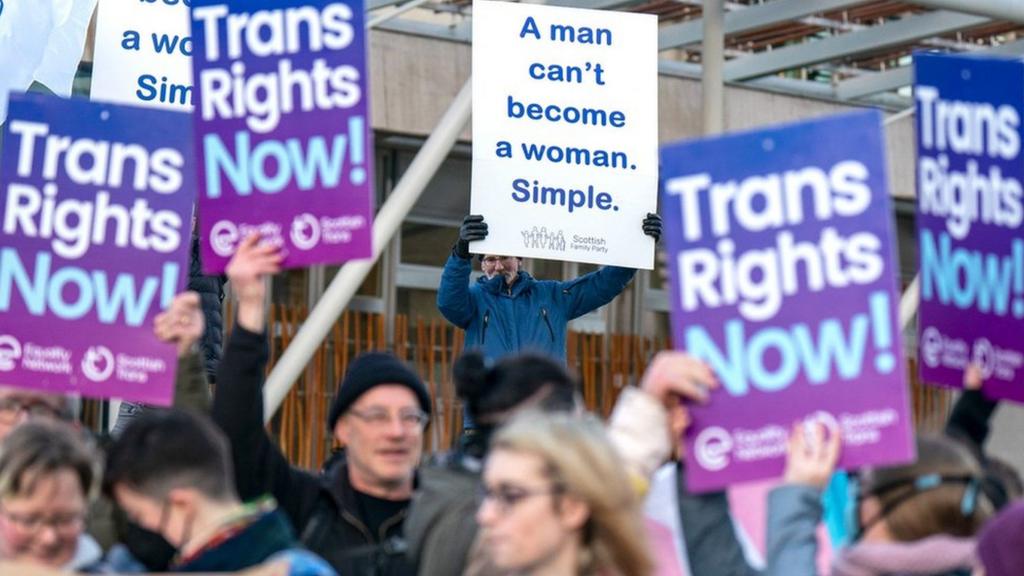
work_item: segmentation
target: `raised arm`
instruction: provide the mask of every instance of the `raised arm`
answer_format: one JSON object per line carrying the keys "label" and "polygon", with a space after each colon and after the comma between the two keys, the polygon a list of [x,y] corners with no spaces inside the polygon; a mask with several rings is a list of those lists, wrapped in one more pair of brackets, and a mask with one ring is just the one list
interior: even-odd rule
{"label": "raised arm", "polygon": [[[205,320],[200,307],[199,295],[194,292],[188,291],[176,295],[169,308],[154,318],[154,333],[161,341],[175,345],[178,356],[174,388],[173,406],[205,413],[209,410],[210,402],[209,387],[197,344],[204,332]],[[133,420],[150,408],[144,404],[133,402],[122,402],[119,408],[117,420],[111,433],[116,437]]]}
{"label": "raised arm", "polygon": [[238,304],[236,325],[228,341],[218,372],[212,412],[214,419],[230,440],[239,496],[244,500],[271,493],[296,525],[303,523],[309,511],[310,495],[317,492],[304,487],[319,483],[314,476],[291,466],[264,428],[262,386],[268,357],[265,330],[265,307],[266,287],[270,275],[278,273],[281,256],[275,247],[258,245],[259,237],[254,234],[243,241],[228,266],[227,273]]}
{"label": "raised arm", "polygon": [[970,364],[965,372],[964,379],[964,389],[953,408],[945,427],[946,434],[972,442],[979,453],[983,453],[983,447],[987,439],[990,429],[989,423],[999,403],[984,396],[982,391],[983,377],[980,368],[974,364]]}
{"label": "raised arm", "polygon": [[487,225],[479,215],[467,215],[460,229],[459,238],[447,260],[443,270],[437,297],[438,309],[447,320],[459,328],[466,329],[476,315],[476,308],[469,291],[469,280],[471,272],[471,255],[469,251],[469,243],[487,237]]}
{"label": "raised arm", "polygon": [[[635,274],[636,269],[608,266],[560,285],[561,293],[565,299],[567,318],[573,319],[590,312],[608,303],[624,290]],[[651,236],[657,244],[662,230],[662,220],[657,214],[649,213],[642,222],[642,229],[645,235]]]}
{"label": "raised arm", "polygon": [[808,430],[801,423],[794,426],[789,439],[784,485],[769,493],[767,536],[767,559],[766,576],[816,576],[817,541],[816,529],[822,515],[821,493],[831,477],[838,461],[841,439],[839,434],[834,432],[826,434],[824,424],[816,423]]}

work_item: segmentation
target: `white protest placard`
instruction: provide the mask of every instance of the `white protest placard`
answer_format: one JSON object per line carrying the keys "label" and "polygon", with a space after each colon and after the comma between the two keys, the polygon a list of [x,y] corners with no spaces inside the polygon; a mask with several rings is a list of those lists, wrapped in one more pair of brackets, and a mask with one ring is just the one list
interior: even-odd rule
{"label": "white protest placard", "polygon": [[188,111],[192,109],[192,74],[191,57],[193,46],[190,31],[189,0],[100,0],[97,15],[92,80],[90,99],[101,101]]}
{"label": "white protest placard", "polygon": [[657,123],[657,17],[650,15],[476,0],[473,9],[473,160],[471,213],[483,215],[490,228],[487,239],[470,245],[473,252],[606,264],[652,269],[655,242],[641,231],[644,217],[656,209],[658,176]]}

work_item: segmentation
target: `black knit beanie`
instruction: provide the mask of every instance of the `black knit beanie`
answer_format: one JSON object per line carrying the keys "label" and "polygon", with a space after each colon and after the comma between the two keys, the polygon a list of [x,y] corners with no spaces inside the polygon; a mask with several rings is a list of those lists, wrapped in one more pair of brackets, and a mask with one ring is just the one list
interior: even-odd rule
{"label": "black knit beanie", "polygon": [[394,356],[387,353],[370,352],[358,356],[354,359],[339,386],[328,415],[328,430],[332,432],[337,421],[361,395],[378,385],[398,385],[407,387],[415,394],[423,411],[430,414],[430,396],[420,377],[404,363]]}

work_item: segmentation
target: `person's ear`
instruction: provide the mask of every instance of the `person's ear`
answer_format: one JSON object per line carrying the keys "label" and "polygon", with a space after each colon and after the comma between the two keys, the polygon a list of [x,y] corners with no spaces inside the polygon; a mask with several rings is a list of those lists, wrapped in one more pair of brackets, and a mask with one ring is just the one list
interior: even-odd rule
{"label": "person's ear", "polygon": [[336,421],[333,431],[334,439],[343,447],[348,447],[351,431],[346,418],[343,416]]}
{"label": "person's ear", "polygon": [[570,530],[579,530],[585,525],[590,516],[590,506],[582,500],[570,494],[561,496],[559,509],[559,513],[563,525]]}
{"label": "person's ear", "polygon": [[190,511],[194,510],[198,507],[196,491],[193,488],[183,487],[171,489],[168,493],[166,499],[170,508],[186,511]]}

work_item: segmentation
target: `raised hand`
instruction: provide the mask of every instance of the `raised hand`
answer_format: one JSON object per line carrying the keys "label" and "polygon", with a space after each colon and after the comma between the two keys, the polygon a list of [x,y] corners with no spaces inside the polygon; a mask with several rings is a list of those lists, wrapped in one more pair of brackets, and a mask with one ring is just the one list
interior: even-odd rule
{"label": "raised hand", "polygon": [[266,296],[268,277],[280,271],[280,264],[283,258],[279,248],[271,245],[259,245],[259,234],[251,234],[240,243],[226,270],[230,285],[239,303],[238,314],[238,324],[249,331],[262,332],[264,321],[264,300]]}
{"label": "raised hand", "polygon": [[703,362],[683,352],[675,351],[661,351],[654,358],[643,375],[640,386],[641,389],[659,400],[668,408],[678,404],[680,399],[702,403],[707,400],[709,391],[718,387],[718,382],[712,370]]}
{"label": "raised hand", "polygon": [[467,215],[464,219],[459,232],[459,238],[455,247],[455,252],[458,257],[466,260],[470,259],[469,242],[485,239],[488,233],[488,226],[482,215]]}
{"label": "raised hand", "polygon": [[642,224],[644,234],[652,237],[656,244],[659,240],[662,233],[662,219],[657,213],[648,213]]}
{"label": "raised hand", "polygon": [[168,309],[154,317],[154,334],[162,341],[175,344],[180,357],[192,350],[201,337],[205,329],[205,319],[200,306],[200,295],[192,290],[176,295]]}
{"label": "raised hand", "polygon": [[822,489],[828,484],[838,461],[841,443],[841,435],[839,431],[826,429],[824,424],[816,421],[808,425],[801,422],[795,424],[789,438],[787,449],[787,459],[784,477],[785,483],[804,485]]}

